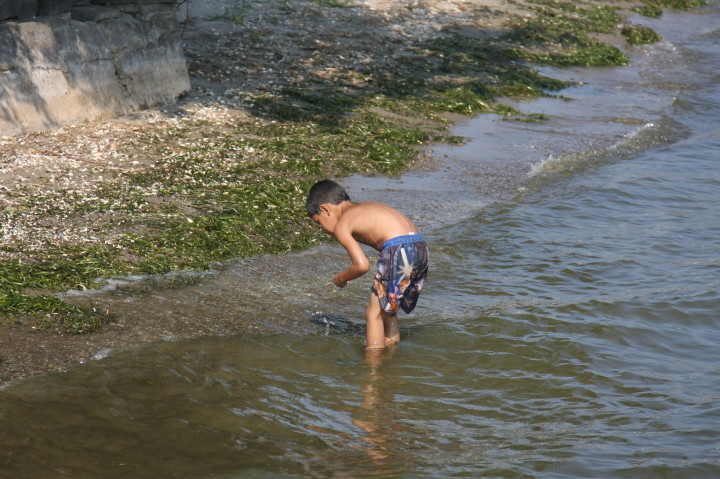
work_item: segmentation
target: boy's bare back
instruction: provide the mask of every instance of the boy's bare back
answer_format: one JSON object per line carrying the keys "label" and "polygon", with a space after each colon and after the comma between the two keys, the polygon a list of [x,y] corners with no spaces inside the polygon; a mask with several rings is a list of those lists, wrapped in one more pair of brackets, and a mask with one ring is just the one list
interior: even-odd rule
{"label": "boy's bare back", "polygon": [[417,233],[415,225],[405,216],[394,208],[384,204],[372,202],[362,202],[344,207],[335,229],[335,235],[349,233],[357,241],[372,247],[380,251],[384,242],[394,237]]}

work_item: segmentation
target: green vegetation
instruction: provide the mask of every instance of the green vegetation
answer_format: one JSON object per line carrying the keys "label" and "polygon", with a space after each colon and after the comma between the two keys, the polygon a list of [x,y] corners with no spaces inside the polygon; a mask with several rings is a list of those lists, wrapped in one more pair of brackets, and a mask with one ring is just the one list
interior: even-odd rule
{"label": "green vegetation", "polygon": [[523,59],[537,63],[561,66],[617,66],[628,65],[627,57],[617,48],[594,39],[589,34],[594,33],[611,33],[622,19],[612,8],[608,6],[584,8],[574,3],[545,0],[538,0],[539,5],[537,18],[520,20],[513,25],[511,29],[503,38],[507,41],[520,45],[510,51],[516,59]]}
{"label": "green vegetation", "polygon": [[225,8],[224,17],[230,20],[239,25],[241,25],[245,23],[246,16],[252,7],[248,0],[232,0],[231,4]]}
{"label": "green vegetation", "polygon": [[[555,65],[626,65],[627,59],[619,49],[590,38],[592,33],[618,33],[619,17],[611,7],[581,7],[575,3],[544,0],[537,2],[537,18],[516,20],[502,36],[483,40],[450,33],[420,45],[390,69],[350,72],[325,81],[311,80],[247,97],[252,114],[211,125],[196,119],[177,123],[177,127],[140,133],[143,142],[159,160],[143,170],[123,173],[101,184],[92,197],[70,190],[40,195],[30,190],[19,191],[20,208],[5,212],[10,224],[31,212],[38,227],[58,221],[84,224],[89,216],[98,224],[96,238],[67,243],[50,239],[40,244],[17,243],[0,247],[0,314],[6,324],[20,316],[35,321],[35,327],[77,335],[98,329],[111,316],[91,308],[80,308],[57,299],[55,292],[96,287],[100,278],[136,274],[161,274],[180,269],[204,270],[216,262],[263,253],[284,253],[324,241],[324,234],[306,218],[304,203],[306,191],[315,180],[361,172],[399,173],[417,158],[420,144],[463,141],[447,134],[445,112],[473,115],[490,111],[519,121],[543,121],[543,115],[523,115],[495,101],[499,96],[548,96],[568,84],[539,74],[527,62]],[[241,22],[247,2],[236,0],[228,13]],[[629,35],[650,38],[649,32],[635,27]]]}
{"label": "green vegetation", "polygon": [[660,6],[680,10],[685,10],[689,9],[702,7],[708,5],[707,0],[645,0],[647,4],[652,5],[656,5]]}
{"label": "green vegetation", "polygon": [[315,3],[322,7],[331,7],[340,8],[347,7],[349,2],[347,1],[349,0],[313,0]]}
{"label": "green vegetation", "polygon": [[622,35],[626,37],[627,41],[632,45],[639,45],[653,43],[660,41],[661,37],[656,32],[650,28],[642,26],[630,25],[625,25],[621,31]]}
{"label": "green vegetation", "polygon": [[661,16],[663,12],[661,6],[653,4],[648,4],[650,5],[645,5],[638,7],[633,8],[633,12],[634,11],[644,16],[651,18],[657,18]]}
{"label": "green vegetation", "polygon": [[645,0],[645,5],[633,8],[633,10],[645,16],[652,18],[656,18],[662,16],[662,7],[680,10],[684,10],[701,7],[707,5],[707,0]]}

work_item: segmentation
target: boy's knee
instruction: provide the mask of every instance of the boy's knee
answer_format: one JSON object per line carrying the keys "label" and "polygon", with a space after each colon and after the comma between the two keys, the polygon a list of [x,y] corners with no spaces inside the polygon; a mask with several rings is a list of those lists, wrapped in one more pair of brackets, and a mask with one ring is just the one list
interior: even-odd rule
{"label": "boy's knee", "polygon": [[365,309],[366,317],[368,320],[375,319],[381,319],[380,310],[372,305],[373,304],[369,304]]}

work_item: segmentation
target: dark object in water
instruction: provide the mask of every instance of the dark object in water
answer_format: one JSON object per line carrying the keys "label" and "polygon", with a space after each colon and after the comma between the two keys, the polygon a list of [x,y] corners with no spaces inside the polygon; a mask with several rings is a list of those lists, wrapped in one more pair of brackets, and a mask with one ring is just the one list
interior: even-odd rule
{"label": "dark object in water", "polygon": [[364,321],[342,317],[337,315],[327,313],[317,312],[310,317],[312,322],[325,327],[327,333],[348,334],[360,333],[365,331],[365,325]]}

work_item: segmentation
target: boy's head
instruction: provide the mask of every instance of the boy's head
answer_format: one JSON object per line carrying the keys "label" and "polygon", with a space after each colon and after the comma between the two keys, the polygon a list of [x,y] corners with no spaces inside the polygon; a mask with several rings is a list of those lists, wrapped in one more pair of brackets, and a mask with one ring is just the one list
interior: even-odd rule
{"label": "boy's head", "polygon": [[337,183],[331,180],[321,180],[313,185],[309,191],[306,206],[309,217],[320,214],[320,204],[326,204],[338,205],[345,201],[351,201],[349,196],[343,187]]}

